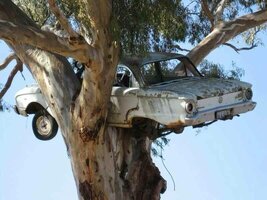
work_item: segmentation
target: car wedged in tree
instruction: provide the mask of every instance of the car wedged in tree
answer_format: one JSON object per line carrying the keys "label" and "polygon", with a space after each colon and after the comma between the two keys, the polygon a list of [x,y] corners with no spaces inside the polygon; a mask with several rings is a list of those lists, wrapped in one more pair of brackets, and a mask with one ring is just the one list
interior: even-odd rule
{"label": "car wedged in tree", "polygon": [[[107,118],[107,123],[111,126],[129,128],[139,121],[151,121],[159,131],[172,131],[180,134],[186,126],[200,127],[208,125],[218,120],[224,120],[231,119],[235,116],[253,110],[256,105],[252,100],[252,85],[243,81],[214,78],[209,78],[202,76],[188,57],[179,54],[169,53],[149,53],[144,56],[132,56],[124,57],[119,63],[110,99],[110,103],[109,114]],[[34,133],[38,139],[45,140],[51,139],[55,136],[58,127],[53,115],[40,90],[36,84],[25,88],[17,92],[15,97],[16,101],[15,109],[17,113],[26,116],[29,114],[35,114],[33,121],[33,129]]]}

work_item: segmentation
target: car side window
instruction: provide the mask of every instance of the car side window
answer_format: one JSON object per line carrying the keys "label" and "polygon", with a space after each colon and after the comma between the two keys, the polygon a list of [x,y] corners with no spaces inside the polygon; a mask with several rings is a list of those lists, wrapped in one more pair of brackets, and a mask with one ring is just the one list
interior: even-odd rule
{"label": "car side window", "polygon": [[149,84],[153,84],[159,82],[161,77],[160,76],[159,72],[158,72],[156,67],[156,63],[148,63],[141,67],[141,72],[143,75],[145,79]]}
{"label": "car side window", "polygon": [[184,77],[193,76],[192,72],[180,61],[177,59],[169,59],[171,60],[155,61],[157,62],[148,63],[142,66],[141,67],[141,73],[142,73],[147,84],[150,85],[172,80],[180,77]]}
{"label": "car side window", "polygon": [[[172,60],[161,61],[160,63],[160,67],[162,75],[166,78],[170,78],[170,79],[177,76],[178,74],[173,70],[181,63],[180,61],[176,59],[172,59]],[[179,77],[180,76],[186,76],[185,68],[183,66],[180,71]]]}
{"label": "car side window", "polygon": [[138,87],[138,84],[131,71],[127,66],[120,64],[119,64],[117,68],[117,70],[115,80],[113,86],[128,87]]}

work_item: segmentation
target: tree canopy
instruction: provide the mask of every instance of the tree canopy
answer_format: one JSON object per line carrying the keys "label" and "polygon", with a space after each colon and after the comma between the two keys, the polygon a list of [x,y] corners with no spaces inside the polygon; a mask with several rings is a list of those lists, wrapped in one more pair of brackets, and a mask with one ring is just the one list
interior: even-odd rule
{"label": "tree canopy", "polygon": [[[180,0],[168,1],[137,1],[133,0],[129,1],[116,0],[112,2],[112,19],[110,28],[115,39],[120,41],[120,45],[123,52],[132,53],[137,53],[155,49],[171,49],[176,42],[184,41],[187,29],[185,8]],[[62,0],[58,5],[65,15],[71,22],[77,31],[92,37],[90,19],[84,14],[87,13],[86,2],[68,1]],[[25,13],[41,26],[46,25],[54,26],[56,21],[55,15],[48,9],[46,0],[37,1],[21,0],[14,1],[23,9]]]}
{"label": "tree canopy", "polygon": [[[266,2],[263,0],[246,1],[242,0],[231,0],[224,1],[220,0],[214,1],[183,1],[179,0],[163,1],[152,1],[148,0],[142,1],[131,0],[127,1],[121,0],[114,0],[112,3],[112,20],[111,27],[114,37],[120,42],[122,51],[129,53],[137,53],[152,50],[163,50],[174,51],[185,50],[178,45],[186,41],[194,45],[200,42],[217,26],[221,23],[231,21],[243,15],[266,9]],[[78,1],[69,1],[63,0],[58,2],[58,5],[64,14],[78,31],[83,32],[91,36],[90,29],[91,28],[90,21],[86,15],[86,2]],[[57,19],[53,13],[49,10],[46,0],[35,1],[27,0],[15,0],[14,2],[31,18],[40,26],[49,25],[54,26]],[[243,39],[249,46],[254,47],[260,43],[259,38],[256,37],[258,32],[266,29],[266,25],[262,25],[254,28],[243,33]]]}

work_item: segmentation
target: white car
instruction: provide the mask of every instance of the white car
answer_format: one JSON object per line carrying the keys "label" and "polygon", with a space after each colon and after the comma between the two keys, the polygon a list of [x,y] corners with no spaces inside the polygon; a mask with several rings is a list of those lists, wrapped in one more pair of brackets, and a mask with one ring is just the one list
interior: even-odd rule
{"label": "white car", "polygon": [[[253,110],[256,105],[252,100],[252,95],[251,84],[237,80],[233,80],[213,78],[207,78],[202,76],[191,61],[185,56],[179,54],[169,53],[150,53],[145,56],[130,56],[122,59],[118,67],[110,99],[110,108],[108,118],[108,122],[110,126],[129,128],[141,121],[153,122],[159,130],[170,131],[181,133],[186,126],[200,127],[208,125],[218,120],[224,120],[231,119],[235,116]],[[16,93],[16,104],[15,109],[17,113],[26,116],[29,114],[35,114],[33,121],[33,130],[36,137],[42,140],[48,140],[53,138],[57,132],[58,126],[52,114],[50,109],[37,85],[32,85],[21,90]]]}

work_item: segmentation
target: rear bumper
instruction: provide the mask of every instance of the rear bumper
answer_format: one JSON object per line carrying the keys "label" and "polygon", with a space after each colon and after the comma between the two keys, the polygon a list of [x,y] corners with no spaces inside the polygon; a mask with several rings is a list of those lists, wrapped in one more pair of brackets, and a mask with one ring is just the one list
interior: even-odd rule
{"label": "rear bumper", "polygon": [[[216,120],[223,120],[230,119],[233,117],[246,112],[250,111],[254,109],[256,105],[256,102],[243,102],[241,103],[233,104],[226,106],[221,107],[219,108],[206,110],[200,111],[195,115],[192,117],[186,117],[185,120],[185,126],[192,126],[201,124],[206,122],[210,122]],[[230,109],[231,114],[224,119],[217,119],[216,116],[216,112],[226,110]]]}

